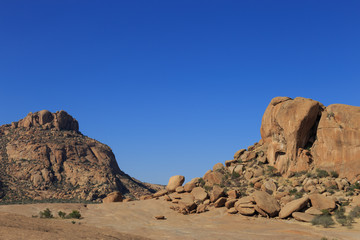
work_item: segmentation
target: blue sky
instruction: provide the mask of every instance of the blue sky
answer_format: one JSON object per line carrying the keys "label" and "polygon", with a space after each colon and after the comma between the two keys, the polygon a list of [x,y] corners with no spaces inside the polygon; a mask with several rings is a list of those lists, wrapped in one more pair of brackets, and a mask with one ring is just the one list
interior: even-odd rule
{"label": "blue sky", "polygon": [[183,174],[187,180],[202,175],[216,163],[230,159],[238,149],[247,147],[260,139],[261,118],[270,100],[275,96],[305,97],[317,100],[324,104],[341,103],[359,106],[360,48],[360,1],[196,1],[158,1],[152,0],[136,1],[0,1],[0,98],[1,104],[0,125],[24,118],[28,113],[46,109],[53,111],[66,110],[79,121],[81,133],[107,144],[113,149],[121,169],[132,176],[143,181],[166,184],[170,175]]}

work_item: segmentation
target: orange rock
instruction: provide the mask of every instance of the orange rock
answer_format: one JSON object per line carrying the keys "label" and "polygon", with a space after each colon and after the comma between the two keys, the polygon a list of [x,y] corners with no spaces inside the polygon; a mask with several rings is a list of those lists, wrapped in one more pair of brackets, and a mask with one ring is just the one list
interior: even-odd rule
{"label": "orange rock", "polygon": [[312,148],[312,152],[314,159],[314,164],[319,168],[329,171],[336,171],[339,175],[339,177],[346,177],[351,182],[357,181],[360,174],[360,107],[338,104],[334,104],[327,107],[325,111],[322,114],[317,131],[317,139]]}
{"label": "orange rock", "polygon": [[313,134],[312,130],[316,123],[316,121],[321,109],[321,104],[318,102],[310,99],[300,98],[291,99],[286,97],[279,97],[272,99],[264,114],[262,119],[261,132],[263,143],[268,145],[267,158],[270,164],[276,167],[280,173],[287,173],[287,172],[291,162],[294,166],[292,167],[293,171],[297,171],[296,163],[298,150],[300,148],[304,148],[309,141],[313,141],[311,138]]}

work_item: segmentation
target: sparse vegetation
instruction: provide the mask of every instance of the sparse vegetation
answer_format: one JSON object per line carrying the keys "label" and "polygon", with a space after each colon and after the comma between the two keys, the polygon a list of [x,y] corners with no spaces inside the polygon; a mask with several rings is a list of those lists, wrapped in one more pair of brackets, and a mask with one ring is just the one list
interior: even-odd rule
{"label": "sparse vegetation", "polygon": [[336,221],[343,226],[351,227],[352,226],[353,218],[352,216],[346,216],[345,213],[345,208],[341,206],[336,210],[334,214],[335,216]]}
{"label": "sparse vegetation", "polygon": [[320,178],[324,178],[329,176],[329,173],[327,171],[319,169],[316,169],[317,177]]}
{"label": "sparse vegetation", "polygon": [[53,218],[53,215],[50,209],[48,208],[47,207],[44,211],[40,211],[39,214],[40,218]]}
{"label": "sparse vegetation", "polygon": [[330,173],[331,177],[338,178],[339,174],[335,171],[331,171]]}
{"label": "sparse vegetation", "polygon": [[59,211],[58,214],[59,217],[64,218],[66,217],[66,213],[61,211]]}
{"label": "sparse vegetation", "polygon": [[205,180],[203,178],[199,178],[199,180],[198,181],[200,186],[203,187],[204,187],[205,183]]}
{"label": "sparse vegetation", "polygon": [[77,210],[73,210],[73,211],[65,217],[70,218],[80,219],[81,217],[81,215],[79,211]]}
{"label": "sparse vegetation", "polygon": [[327,228],[335,224],[334,220],[332,219],[331,215],[328,210],[322,210],[322,214],[315,217],[312,221],[312,225],[321,225],[325,228]]}

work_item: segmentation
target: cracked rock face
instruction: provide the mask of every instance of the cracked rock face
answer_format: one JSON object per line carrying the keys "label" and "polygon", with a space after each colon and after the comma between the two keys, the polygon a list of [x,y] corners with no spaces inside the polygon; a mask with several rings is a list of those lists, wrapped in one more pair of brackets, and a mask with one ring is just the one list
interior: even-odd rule
{"label": "cracked rock face", "polygon": [[301,98],[276,97],[271,102],[263,115],[261,129],[262,144],[266,150],[266,156],[269,164],[277,168],[280,173],[284,175],[288,175],[292,172],[306,171],[313,167],[335,172],[339,173],[340,177],[344,177],[353,182],[360,179],[360,107],[339,104],[335,104],[325,107],[320,103],[311,99]]}
{"label": "cracked rock face", "polygon": [[349,181],[360,180],[360,107],[338,104],[334,104],[328,106],[322,114],[317,131],[317,138],[311,151],[314,158],[316,166],[328,171],[334,171],[338,172],[340,177],[346,177]]}
{"label": "cracked rock face", "polygon": [[0,201],[16,201],[30,199],[40,200],[45,199],[80,199],[94,201],[99,201],[111,192],[117,191],[137,197],[143,194],[148,194],[154,191],[139,181],[132,178],[121,171],[110,147],[95,140],[80,134],[77,120],[64,111],[54,113],[44,110],[39,112],[29,114],[23,119],[10,125],[4,125],[0,127],[0,178],[1,188]]}
{"label": "cracked rock face", "polygon": [[279,172],[283,174],[288,172],[290,168],[297,170],[298,151],[305,148],[309,143],[313,143],[314,129],[316,126],[317,119],[322,109],[320,103],[311,99],[299,98],[291,99],[287,97],[278,97],[273,99],[267,108],[262,118],[261,135],[263,142],[268,146],[267,157],[269,163],[277,168]]}

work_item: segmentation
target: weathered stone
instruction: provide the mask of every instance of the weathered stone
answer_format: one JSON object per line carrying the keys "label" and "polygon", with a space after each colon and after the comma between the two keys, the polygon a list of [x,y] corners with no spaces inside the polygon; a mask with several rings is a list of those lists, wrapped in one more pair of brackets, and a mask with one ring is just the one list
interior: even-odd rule
{"label": "weathered stone", "polygon": [[335,202],[332,198],[324,196],[325,195],[317,194],[312,194],[310,195],[309,196],[310,200],[313,207],[318,209],[321,210],[325,209],[330,210],[332,210],[336,208]]}
{"label": "weathered stone", "polygon": [[207,207],[208,206],[204,204],[200,204],[197,206],[196,213],[200,214],[198,213],[202,213],[208,211]]}
{"label": "weathered stone", "polygon": [[235,160],[239,160],[241,155],[247,150],[245,149],[241,149],[239,150],[234,154],[234,158]]}
{"label": "weathered stone", "polygon": [[239,208],[235,210],[238,210],[239,213],[246,216],[251,216],[255,214],[255,209],[253,208]]}
{"label": "weathered stone", "polygon": [[177,187],[182,186],[182,185],[184,182],[185,181],[185,177],[180,175],[174,175],[176,176],[172,176],[169,180],[168,184],[166,188],[168,192],[173,192],[175,191]]}
{"label": "weathered stone", "polygon": [[154,199],[155,198],[160,197],[168,193],[169,192],[165,189],[164,189],[162,190],[161,190],[153,194]]}
{"label": "weathered stone", "polygon": [[221,197],[214,202],[214,207],[217,208],[225,206],[225,204],[227,200],[227,198],[223,197]]}
{"label": "weathered stone", "polygon": [[220,197],[224,197],[225,196],[224,189],[216,185],[217,186],[214,186],[210,194],[210,201],[213,202],[217,201]]}
{"label": "weathered stone", "polygon": [[203,177],[204,180],[208,186],[213,186],[215,184],[221,184],[223,178],[223,174],[217,171],[209,171],[211,172],[207,172]]}
{"label": "weathered stone", "polygon": [[262,190],[268,192],[266,193],[273,194],[277,189],[277,187],[273,179],[270,179],[266,181],[262,184],[261,188]]}
{"label": "weathered stone", "polygon": [[217,171],[222,170],[225,168],[223,164],[222,163],[218,163],[213,166],[213,171]]}
{"label": "weathered stone", "polygon": [[351,204],[353,206],[359,206],[360,208],[360,195],[353,197]]}
{"label": "weathered stone", "polygon": [[238,213],[238,209],[237,211],[235,208],[231,208],[227,210],[227,213],[230,214],[234,214]]}
{"label": "weathered stone", "polygon": [[297,165],[298,153],[298,148],[304,148],[309,141],[313,142],[314,133],[312,130],[321,111],[321,104],[318,102],[310,99],[300,98],[291,99],[286,97],[279,97],[272,99],[264,114],[262,119],[261,132],[263,143],[268,146],[267,157],[269,164],[276,167],[280,173],[295,172],[299,172],[299,168],[304,169],[303,162],[300,167]]}
{"label": "weathered stone", "polygon": [[237,199],[239,195],[237,190],[230,190],[227,192],[228,198],[233,199]]}
{"label": "weathered stone", "polygon": [[183,186],[180,186],[178,187],[174,190],[178,193],[184,193],[185,191]]}
{"label": "weathered stone", "polygon": [[317,130],[317,139],[312,148],[312,152],[314,159],[314,163],[317,168],[323,169],[329,171],[334,171],[338,173],[340,178],[346,177],[350,182],[354,182],[358,178],[360,171],[360,166],[359,162],[360,156],[360,107],[338,104],[334,104],[327,107],[322,113],[320,121]]}
{"label": "weathered stone", "polygon": [[312,207],[309,208],[304,212],[311,215],[321,215],[322,213],[319,209]]}
{"label": "weathered stone", "polygon": [[165,220],[166,219],[165,216],[161,215],[160,215],[153,217],[157,220]]}
{"label": "weathered stone", "polygon": [[306,213],[300,212],[293,212],[292,215],[296,220],[304,222],[311,222],[314,218],[314,216]]}
{"label": "weathered stone", "polygon": [[304,208],[307,204],[309,200],[308,196],[305,196],[305,197],[298,199],[295,200],[288,203],[283,207],[282,207],[280,212],[279,213],[279,218],[286,218],[292,214],[294,212],[296,212]]}
{"label": "weathered stone", "polygon": [[196,187],[200,179],[201,178],[195,178],[193,179],[189,182],[184,185],[184,190],[187,192],[191,192],[193,189],[194,188]]}
{"label": "weathered stone", "polygon": [[225,204],[225,207],[229,209],[234,207],[234,206],[237,201],[236,199],[228,199]]}
{"label": "weathered stone", "polygon": [[194,197],[194,198],[196,202],[197,200],[202,202],[203,201],[208,198],[208,194],[207,193],[203,188],[199,187],[195,187],[191,192],[191,193]]}
{"label": "weathered stone", "polygon": [[265,192],[261,191],[255,191],[252,196],[253,196],[254,200],[255,201],[257,206],[265,212],[271,217],[275,217],[279,212],[280,210],[280,206],[276,199],[272,196]]}
{"label": "weathered stone", "polygon": [[102,200],[103,203],[109,203],[118,202],[122,202],[123,200],[122,194],[119,192],[113,192],[109,194],[108,193],[107,197]]}

